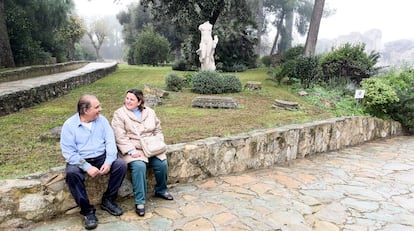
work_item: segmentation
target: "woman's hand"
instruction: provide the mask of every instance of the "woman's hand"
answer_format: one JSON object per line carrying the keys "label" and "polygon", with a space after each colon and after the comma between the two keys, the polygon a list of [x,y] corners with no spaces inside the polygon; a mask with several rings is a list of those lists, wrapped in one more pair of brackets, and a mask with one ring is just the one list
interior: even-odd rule
{"label": "woman's hand", "polygon": [[142,156],[141,152],[140,152],[137,150],[135,150],[131,155],[131,157],[136,158],[140,158]]}

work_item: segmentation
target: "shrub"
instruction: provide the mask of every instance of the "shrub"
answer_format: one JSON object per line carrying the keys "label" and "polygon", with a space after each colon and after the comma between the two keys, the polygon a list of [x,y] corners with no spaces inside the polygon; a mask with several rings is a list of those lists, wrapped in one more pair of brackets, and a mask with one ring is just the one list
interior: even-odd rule
{"label": "shrub", "polygon": [[196,93],[205,94],[218,94],[227,93],[240,92],[242,88],[242,84],[238,77],[234,76],[230,76],[222,77],[218,72],[210,71],[201,71],[193,76],[191,84],[192,91]]}
{"label": "shrub", "polygon": [[180,77],[176,74],[172,73],[174,74],[168,74],[165,79],[166,89],[172,91],[176,92],[181,91],[184,85],[184,79]]}
{"label": "shrub", "polygon": [[406,68],[398,72],[394,70],[383,76],[383,78],[387,79],[389,85],[393,87],[397,94],[399,101],[388,106],[390,107],[386,109],[391,118],[395,120],[400,122],[403,127],[406,128],[409,133],[414,133],[414,72],[411,70]]}
{"label": "shrub", "polygon": [[283,63],[287,62],[291,60],[295,60],[298,57],[302,55],[303,55],[304,49],[304,47],[300,45],[294,47],[292,47],[283,52],[282,51],[281,58],[281,63]]}
{"label": "shrub", "polygon": [[193,74],[189,73],[185,74],[184,73],[183,86],[184,87],[191,87],[192,80],[193,78]]}
{"label": "shrub", "polygon": [[366,79],[362,81],[362,87],[365,91],[364,102],[364,106],[367,112],[377,117],[385,119],[390,117],[388,114],[388,110],[393,103],[400,102],[396,92],[393,88],[385,78],[378,78],[374,78]]}
{"label": "shrub", "polygon": [[179,60],[179,61],[174,63],[172,67],[173,70],[183,71],[187,71],[191,69],[191,65],[190,65],[184,60]]}
{"label": "shrub", "polygon": [[268,55],[266,55],[261,58],[261,63],[266,67],[270,67],[272,63],[272,57]]}
{"label": "shrub", "polygon": [[319,58],[315,56],[311,57],[307,57],[303,56],[303,46],[297,46],[291,48],[287,50],[281,54],[281,63],[280,67],[276,67],[268,72],[272,79],[280,85],[280,84],[284,77],[289,77],[289,83],[297,82],[299,80],[301,84],[304,88],[309,88],[311,84],[317,80],[319,76],[320,71],[319,64]]}
{"label": "shrub", "polygon": [[248,69],[246,65],[237,63],[230,66],[225,66],[221,67],[220,71],[221,70],[225,72],[243,72],[247,70]]}
{"label": "shrub", "polygon": [[269,79],[277,83],[277,85],[281,85],[282,80],[286,77],[283,72],[281,66],[275,66],[277,67],[270,68],[267,73],[267,74],[270,78]]}
{"label": "shrub", "polygon": [[222,93],[221,91],[221,87],[222,85],[220,76],[218,72],[210,71],[201,71],[193,76],[192,85],[192,91],[196,93],[205,94],[218,94]]}
{"label": "shrub", "polygon": [[223,76],[222,79],[223,85],[222,83],[223,93],[234,93],[241,92],[242,90],[242,84],[240,80],[237,76],[233,75],[226,75],[228,76]]}
{"label": "shrub", "polygon": [[322,57],[320,63],[322,70],[322,77],[325,82],[330,82],[334,84],[339,84],[348,82],[349,79],[353,81],[359,85],[362,79],[370,77],[378,73],[378,69],[374,67],[377,62],[379,57],[379,53],[375,52],[371,52],[370,54],[365,54],[365,44],[352,45],[347,43],[333,51],[328,53]]}
{"label": "shrub", "polygon": [[300,80],[301,85],[305,88],[309,88],[312,84],[316,84],[318,78],[320,73],[319,68],[318,58],[315,56],[310,57],[306,57],[301,55],[296,58],[292,64],[293,66],[293,72],[294,78],[296,78]]}
{"label": "shrub", "polygon": [[130,50],[130,55],[132,59],[131,64],[149,64],[155,66],[160,63],[168,61],[168,56],[170,48],[170,45],[167,39],[161,35],[155,32],[153,27],[147,26],[135,39],[135,41]]}
{"label": "shrub", "polygon": [[[399,98],[399,102],[392,104],[388,110],[388,112],[390,116],[393,120],[399,121],[404,128],[411,134],[414,134],[414,97],[406,94],[400,91],[401,92],[397,92]],[[414,86],[413,88],[409,90],[412,92],[414,91]]]}

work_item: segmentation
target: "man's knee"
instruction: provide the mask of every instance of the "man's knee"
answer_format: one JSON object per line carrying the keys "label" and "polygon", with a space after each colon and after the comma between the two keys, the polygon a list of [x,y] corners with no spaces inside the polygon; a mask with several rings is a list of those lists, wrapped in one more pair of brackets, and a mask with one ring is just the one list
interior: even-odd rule
{"label": "man's knee", "polygon": [[127,165],[125,161],[123,159],[119,158],[115,160],[112,165],[112,169],[118,170],[126,172],[127,170]]}

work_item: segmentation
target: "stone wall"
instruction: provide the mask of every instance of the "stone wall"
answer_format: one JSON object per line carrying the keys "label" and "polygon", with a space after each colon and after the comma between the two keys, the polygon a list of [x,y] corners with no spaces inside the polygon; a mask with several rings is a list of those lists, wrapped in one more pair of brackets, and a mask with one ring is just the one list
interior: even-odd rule
{"label": "stone wall", "polygon": [[[221,175],[237,173],[252,169],[260,169],[275,165],[283,165],[298,158],[357,145],[372,140],[402,135],[402,127],[398,122],[380,120],[375,117],[351,117],[335,118],[316,122],[257,130],[228,137],[213,137],[186,143],[169,145],[167,153],[169,164],[169,184],[186,183]],[[47,173],[33,175],[20,179],[0,180],[0,229],[14,227],[25,227],[32,222],[36,222],[66,213],[72,213],[78,211],[64,181],[64,167],[59,167]],[[92,202],[97,204],[106,186],[107,177],[99,177],[92,180],[87,179],[88,190]],[[133,193],[129,175],[124,181],[119,194],[121,199]],[[151,192],[154,181],[153,174],[148,172],[148,192]]]}
{"label": "stone wall", "polygon": [[57,73],[71,71],[82,67],[89,63],[85,61],[73,61],[71,62],[59,63],[55,64],[43,65],[28,66],[0,72],[0,82],[6,82],[19,80],[41,76],[45,75],[49,75]]}
{"label": "stone wall", "polygon": [[66,78],[61,79],[63,80],[49,82],[45,84],[41,84],[27,88],[18,90],[8,93],[4,94],[0,94],[0,116],[3,116],[12,113],[16,112],[23,108],[27,108],[49,100],[55,98],[59,97],[80,86],[87,85],[107,75],[115,70],[118,64],[114,63],[112,65],[107,67],[94,70],[89,72],[77,73],[73,75],[74,76],[70,75]]}

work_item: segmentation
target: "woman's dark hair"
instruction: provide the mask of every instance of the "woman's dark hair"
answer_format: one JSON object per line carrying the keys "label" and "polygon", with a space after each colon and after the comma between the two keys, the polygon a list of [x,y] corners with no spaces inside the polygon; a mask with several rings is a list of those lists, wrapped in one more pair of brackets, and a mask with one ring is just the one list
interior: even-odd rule
{"label": "woman's dark hair", "polygon": [[141,90],[137,89],[131,89],[127,91],[127,93],[131,93],[135,95],[137,97],[138,101],[141,101],[141,103],[138,107],[138,108],[141,112],[144,108],[145,110],[144,102],[145,104],[143,93]]}

